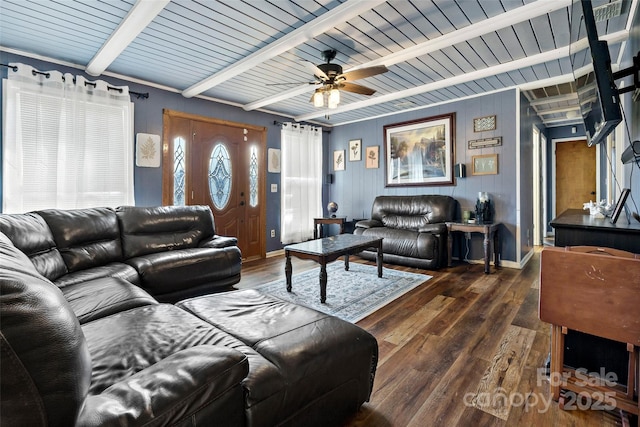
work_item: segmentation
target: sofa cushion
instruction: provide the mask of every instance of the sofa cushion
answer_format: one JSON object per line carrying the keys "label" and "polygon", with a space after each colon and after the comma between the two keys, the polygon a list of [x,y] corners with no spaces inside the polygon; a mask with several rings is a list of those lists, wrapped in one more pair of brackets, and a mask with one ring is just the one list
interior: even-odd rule
{"label": "sofa cushion", "polygon": [[[419,229],[418,222],[435,223],[439,223],[452,220],[455,216],[456,202],[452,197],[443,195],[417,195],[415,196],[378,196],[374,201],[372,208],[372,219],[384,222],[384,216],[394,216],[412,218],[406,220],[411,229]],[[404,220],[400,219],[389,218],[388,222],[398,224]],[[421,220],[417,217],[425,217]]]}
{"label": "sofa cushion", "polygon": [[210,208],[206,206],[176,206],[144,207],[125,206],[117,208],[117,216],[121,229],[124,254],[126,258],[132,258],[148,254],[179,249],[193,248],[198,247],[201,241],[212,238],[215,234],[214,221]]}
{"label": "sofa cushion", "polygon": [[[234,283],[238,282],[241,269],[241,255],[239,249],[234,246],[223,248],[193,248],[160,252],[136,257],[126,261],[139,272],[141,280],[140,285],[155,297],[183,290],[187,283],[190,288],[201,284],[219,282],[231,277],[235,277]],[[226,283],[226,287],[233,283]]]}
{"label": "sofa cushion", "polygon": [[62,257],[56,246],[52,233],[47,224],[41,216],[36,213],[26,213],[24,214],[6,214],[0,215],[0,231],[10,238],[14,245],[29,257],[31,261],[39,272],[41,274],[50,280],[54,280],[63,275],[68,271]]}
{"label": "sofa cushion", "polygon": [[400,229],[413,230],[417,231],[419,229],[430,223],[426,214],[422,215],[405,215],[389,214],[385,213],[382,217],[382,222],[385,227]]}
{"label": "sofa cushion", "polygon": [[139,307],[88,323],[82,326],[93,361],[93,367],[90,394],[95,395],[101,394],[111,386],[132,376],[141,371],[150,367],[173,354],[186,349],[202,345],[211,345],[222,346],[239,351],[248,358],[250,369],[249,373],[243,381],[246,391],[245,398],[249,406],[257,402],[268,401],[278,404],[283,398],[285,383],[281,373],[275,365],[238,339],[189,313],[173,305],[161,304],[151,306]]}
{"label": "sofa cushion", "polygon": [[157,301],[141,288],[121,279],[107,277],[81,282],[63,287],[62,292],[65,298],[69,303],[75,314],[81,324],[116,313],[140,306],[157,304]]}
{"label": "sofa cushion", "polygon": [[58,248],[70,273],[76,271],[107,264],[111,262],[122,261],[122,253],[119,230],[115,212],[109,208],[91,208],[70,210],[53,209],[38,211],[48,224]]}
{"label": "sofa cushion", "polygon": [[135,268],[130,265],[123,262],[113,262],[108,264],[69,273],[62,276],[55,280],[54,283],[61,288],[71,285],[80,283],[85,281],[98,279],[108,277],[113,277],[128,281],[136,285],[140,283],[140,278]]}
{"label": "sofa cushion", "polygon": [[74,425],[90,384],[91,358],[78,321],[69,305],[58,288],[39,274],[26,255],[13,246],[8,237],[0,233],[0,331],[0,366],[1,388],[0,411],[3,425]]}
{"label": "sofa cushion", "polygon": [[[138,425],[142,426],[189,425],[244,426],[244,415],[240,383],[248,371],[247,358],[240,352],[219,346],[199,345],[172,354],[145,369],[112,385],[99,394],[88,397],[78,420],[78,426],[95,426]],[[217,407],[198,422],[199,414],[208,409],[213,405]]]}

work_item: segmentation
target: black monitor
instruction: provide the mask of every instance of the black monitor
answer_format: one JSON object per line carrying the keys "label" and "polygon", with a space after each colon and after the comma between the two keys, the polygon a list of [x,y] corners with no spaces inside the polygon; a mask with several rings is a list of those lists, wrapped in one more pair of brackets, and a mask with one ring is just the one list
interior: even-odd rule
{"label": "black monitor", "polygon": [[618,93],[612,71],[610,55],[607,42],[599,40],[591,2],[587,0],[574,0],[572,5],[571,18],[571,35],[570,56],[581,112],[585,127],[589,146],[603,142],[621,121],[621,112]]}

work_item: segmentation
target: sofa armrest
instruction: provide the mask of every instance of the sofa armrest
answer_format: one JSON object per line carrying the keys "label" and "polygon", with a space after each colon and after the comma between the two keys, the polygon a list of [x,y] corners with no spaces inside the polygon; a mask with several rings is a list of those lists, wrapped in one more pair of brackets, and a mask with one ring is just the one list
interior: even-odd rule
{"label": "sofa armrest", "polygon": [[238,242],[237,237],[230,237],[226,236],[214,235],[214,236],[199,243],[199,247],[216,248],[222,248],[226,247],[237,246]]}
{"label": "sofa armrest", "polygon": [[427,224],[423,226],[421,226],[418,230],[418,232],[427,233],[438,234],[442,234],[447,232],[447,227],[445,223],[436,223],[432,224]]}
{"label": "sofa armrest", "polygon": [[[107,388],[100,394],[87,397],[77,420],[77,425],[89,426],[152,425],[175,425],[192,416],[205,407],[217,401],[227,402],[219,408],[220,421],[233,418],[238,411],[244,418],[244,407],[240,383],[248,374],[249,369],[247,357],[240,352],[226,347],[209,345],[201,345],[177,352],[149,367]],[[238,392],[237,398],[228,399],[226,394]]]}
{"label": "sofa armrest", "polygon": [[368,219],[370,220],[365,220],[359,221],[355,224],[356,228],[367,228],[382,227],[384,226],[382,222],[378,220],[372,219]]}

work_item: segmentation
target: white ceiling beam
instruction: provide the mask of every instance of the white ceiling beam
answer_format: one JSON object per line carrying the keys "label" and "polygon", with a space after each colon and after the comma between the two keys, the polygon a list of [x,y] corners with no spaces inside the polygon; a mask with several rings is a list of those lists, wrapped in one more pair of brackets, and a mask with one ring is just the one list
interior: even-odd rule
{"label": "white ceiling beam", "polygon": [[[345,71],[346,72],[369,67],[383,65],[387,67],[452,46],[459,43],[538,17],[569,6],[573,2],[570,0],[538,0],[485,20],[451,32],[378,59],[361,64]],[[259,100],[246,104],[243,108],[248,111],[305,93],[310,90],[309,85],[302,86]]]}
{"label": "white ceiling beam", "polygon": [[[568,55],[568,47],[565,47],[546,52],[475,71],[466,73],[449,78],[407,89],[379,96],[365,100],[341,106],[330,111],[332,115],[361,108],[372,106],[378,104],[421,94],[468,82],[527,67],[559,59]],[[296,121],[304,121],[327,114],[325,110],[320,110],[307,114],[295,117]]]}
{"label": "white ceiling beam", "polygon": [[85,70],[89,75],[98,76],[104,72],[107,68],[129,45],[155,18],[164,8],[168,4],[170,0],[138,0],[115,30],[87,65]]}
{"label": "white ceiling beam", "polygon": [[530,101],[530,105],[533,107],[547,104],[557,102],[564,102],[575,101],[579,99],[577,93],[569,93],[567,94],[559,95],[550,97],[542,98]]}
{"label": "white ceiling beam", "polygon": [[344,22],[369,10],[387,0],[348,0],[318,17],[250,55],[236,62],[232,65],[193,85],[182,92],[184,97],[193,97],[242,73],[299,45],[333,28],[339,23]]}
{"label": "white ceiling beam", "polygon": [[[442,89],[447,87],[470,82],[478,79],[485,78],[499,74],[537,65],[550,61],[568,57],[570,48],[566,46],[554,50],[545,52],[483,69],[459,75],[449,78],[408,89],[375,97],[365,100],[341,106],[331,110],[331,115],[375,105],[436,90]],[[601,38],[611,43],[619,42],[628,38],[628,31],[623,30]],[[326,110],[318,110],[304,115],[296,116],[296,121],[305,121],[313,118],[322,116],[326,114]],[[580,42],[578,46],[583,45]]]}
{"label": "white ceiling beam", "polygon": [[562,107],[547,109],[536,109],[537,114],[541,116],[545,115],[549,115],[569,112],[570,111],[580,111],[579,109],[579,105],[575,105]]}

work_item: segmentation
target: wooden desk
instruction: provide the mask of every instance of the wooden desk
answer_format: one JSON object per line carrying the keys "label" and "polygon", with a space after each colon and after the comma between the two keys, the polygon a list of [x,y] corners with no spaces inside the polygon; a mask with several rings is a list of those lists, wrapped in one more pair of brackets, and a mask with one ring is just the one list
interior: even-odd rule
{"label": "wooden desk", "polygon": [[[314,239],[317,239],[318,237],[323,238],[323,234],[322,227],[323,224],[338,224],[340,227],[340,234],[344,234],[344,228],[346,217],[331,217],[327,218],[323,217],[324,218],[314,218]],[[320,232],[318,234],[318,228],[320,228]]]}
{"label": "wooden desk", "polygon": [[447,244],[448,250],[448,266],[452,266],[452,241],[453,239],[452,232],[458,232],[481,233],[484,235],[483,245],[484,247],[484,253],[485,273],[490,274],[490,267],[491,245],[493,245],[494,259],[494,265],[497,269],[499,266],[500,254],[500,246],[499,233],[500,223],[482,224],[468,223],[446,222],[448,230],[448,240]]}

